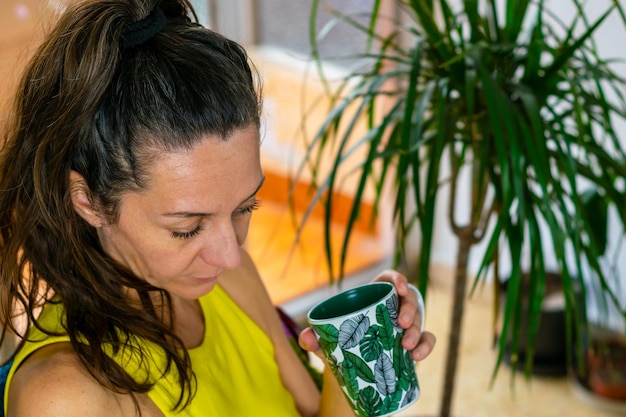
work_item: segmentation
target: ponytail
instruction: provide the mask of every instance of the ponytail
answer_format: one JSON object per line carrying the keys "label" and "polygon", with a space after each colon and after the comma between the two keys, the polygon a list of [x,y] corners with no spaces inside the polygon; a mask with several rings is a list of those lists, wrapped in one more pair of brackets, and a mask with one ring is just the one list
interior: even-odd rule
{"label": "ponytail", "polygon": [[[193,378],[189,357],[180,339],[172,332],[171,297],[112,260],[102,249],[95,229],[76,214],[70,201],[69,174],[72,169],[85,177],[94,204],[115,221],[121,196],[128,191],[143,188],[147,152],[156,149],[169,150],[192,147],[208,134],[227,139],[233,130],[259,124],[261,96],[255,75],[241,46],[198,24],[192,6],[185,0],[92,0],[70,5],[31,60],[19,86],[13,121],[6,133],[0,160],[0,315],[5,330],[18,331],[10,321],[15,307],[24,311],[29,325],[37,325],[35,312],[42,295],[51,290],[63,303],[67,319],[67,332],[76,353],[89,372],[104,386],[114,391],[133,394],[149,392],[159,374],[138,382],[107,355],[108,349],[131,349],[148,366],[134,340],[141,340],[160,347],[167,361],[167,368],[175,366],[182,392],[174,408],[183,408],[193,396]],[[140,306],[124,302],[128,288],[140,296]]]}

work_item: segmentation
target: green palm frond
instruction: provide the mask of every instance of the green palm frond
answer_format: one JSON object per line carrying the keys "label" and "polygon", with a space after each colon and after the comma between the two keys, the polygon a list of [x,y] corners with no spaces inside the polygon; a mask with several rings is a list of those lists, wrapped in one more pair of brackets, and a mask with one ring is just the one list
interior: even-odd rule
{"label": "green palm frond", "polygon": [[[532,346],[544,293],[547,253],[552,253],[563,278],[568,316],[584,325],[585,315],[577,301],[583,275],[591,271],[593,284],[624,314],[624,309],[609,283],[608,271],[598,261],[606,249],[606,206],[616,209],[621,228],[626,224],[626,154],[615,124],[626,119],[626,81],[612,69],[615,62],[601,58],[592,37],[610,16],[617,16],[626,25],[626,16],[619,2],[611,2],[592,20],[579,0],[571,0],[573,19],[564,22],[541,0],[467,0],[460,2],[417,0],[397,0],[408,19],[398,21],[382,15],[376,0],[368,26],[335,12],[337,18],[368,35],[361,59],[368,64],[333,89],[327,84],[332,105],[327,118],[310,143],[302,168],[310,171],[327,214],[327,256],[331,274],[342,274],[351,234],[367,187],[373,189],[375,206],[383,203],[384,184],[392,184],[394,213],[399,229],[397,260],[401,258],[404,238],[417,226],[421,237],[419,287],[426,294],[435,220],[435,201],[440,192],[456,189],[458,173],[469,173],[472,188],[469,201],[457,201],[453,192],[451,207],[466,206],[470,219],[460,225],[450,208],[448,215],[453,230],[472,245],[483,238],[486,242],[475,284],[491,275],[496,258],[507,257],[512,270],[500,335],[497,371],[510,329],[516,330],[521,319],[521,267],[526,260],[534,278],[530,285],[529,352]],[[357,154],[363,157],[350,173],[358,177],[338,268],[331,265],[335,251],[330,242],[331,204],[344,160]],[[376,23],[386,19],[395,28],[385,37],[372,29]],[[311,40],[320,75],[325,79],[316,36],[312,31]],[[332,155],[334,160],[329,171],[322,170],[320,155]],[[365,121],[367,133],[354,138],[354,126]],[[450,164],[450,176],[442,178],[442,165]],[[311,11],[311,27],[315,27],[316,0]],[[405,212],[411,199],[416,212]]]}

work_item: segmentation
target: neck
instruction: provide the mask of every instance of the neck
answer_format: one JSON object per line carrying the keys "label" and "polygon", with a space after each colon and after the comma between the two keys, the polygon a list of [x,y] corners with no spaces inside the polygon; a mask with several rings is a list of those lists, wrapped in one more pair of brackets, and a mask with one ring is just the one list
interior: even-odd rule
{"label": "neck", "polygon": [[[204,335],[204,319],[199,301],[194,299],[188,299],[170,294],[171,306],[166,303],[166,298],[158,291],[151,292],[151,299],[157,314],[162,322],[167,325],[172,327],[175,334],[182,340],[185,347],[190,348],[199,346],[202,342]],[[139,298],[137,294],[134,290],[129,290],[128,294],[130,302],[135,303],[139,303]]]}
{"label": "neck", "polygon": [[172,296],[172,304],[174,324],[174,332],[183,342],[186,348],[193,348],[199,346],[204,338],[205,326],[202,310],[198,300],[190,300]]}

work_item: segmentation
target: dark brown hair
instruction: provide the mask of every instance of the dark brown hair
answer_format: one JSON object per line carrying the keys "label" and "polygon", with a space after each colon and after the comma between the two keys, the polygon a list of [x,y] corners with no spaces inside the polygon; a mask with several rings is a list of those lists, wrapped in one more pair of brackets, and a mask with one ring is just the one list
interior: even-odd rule
{"label": "dark brown hair", "polygon": [[[14,119],[7,129],[0,159],[0,300],[3,335],[9,330],[17,332],[11,318],[15,311],[24,310],[29,325],[37,325],[35,309],[47,287],[64,305],[71,344],[87,370],[103,385],[117,392],[146,393],[160,375],[138,382],[107,356],[106,349],[131,348],[136,337],[157,345],[165,352],[168,367],[176,366],[182,392],[176,407],[187,405],[193,392],[189,357],[168,322],[161,317],[163,311],[172,311],[168,294],[153,287],[110,258],[101,247],[95,229],[75,213],[70,199],[69,174],[73,169],[85,177],[93,202],[115,222],[122,193],[144,187],[147,180],[144,175],[150,152],[193,148],[207,133],[227,140],[232,131],[254,125],[259,126],[260,91],[246,54],[239,45],[196,23],[195,13],[187,0],[93,0],[69,6],[33,57],[22,78],[15,103]],[[124,28],[148,16],[158,3],[167,19],[165,27],[139,46],[122,48]],[[124,297],[128,287],[140,295],[140,306],[130,304]],[[161,294],[162,305],[156,304],[154,294]]]}

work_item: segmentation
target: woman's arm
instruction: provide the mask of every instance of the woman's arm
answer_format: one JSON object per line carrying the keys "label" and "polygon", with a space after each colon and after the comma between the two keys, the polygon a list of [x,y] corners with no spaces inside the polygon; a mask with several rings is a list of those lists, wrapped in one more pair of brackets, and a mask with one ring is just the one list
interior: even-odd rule
{"label": "woman's arm", "polygon": [[[324,386],[321,395],[288,341],[279,318],[252,260],[246,252],[242,250],[242,267],[234,271],[225,273],[226,277],[220,283],[224,289],[269,336],[274,343],[276,360],[283,383],[292,394],[298,409],[303,416],[334,417],[353,417],[354,415],[337,382],[327,366],[324,371]],[[406,330],[403,340],[404,347],[411,351],[414,360],[421,360],[428,356],[434,347],[436,339],[434,335],[419,328],[420,318],[417,311],[417,296],[409,289],[406,277],[396,271],[388,270],[376,277],[374,281],[387,281],[394,284],[400,298],[399,324]],[[307,328],[301,333],[299,341],[302,347],[323,357],[311,328]]]}
{"label": "woman's arm", "polygon": [[271,301],[252,260],[246,252],[242,250],[242,267],[234,271],[225,273],[220,281],[220,285],[263,330],[268,334],[274,345],[276,359],[283,384],[292,395],[300,414],[307,417],[354,417],[353,413],[349,407],[337,382],[329,371],[324,372],[324,388],[321,395],[312,379],[296,354],[293,347],[288,340],[275,307]]}

